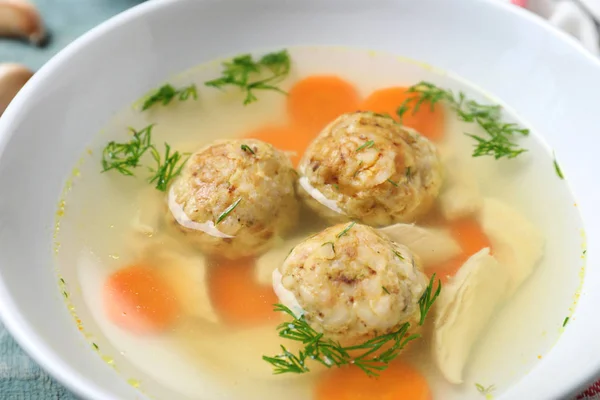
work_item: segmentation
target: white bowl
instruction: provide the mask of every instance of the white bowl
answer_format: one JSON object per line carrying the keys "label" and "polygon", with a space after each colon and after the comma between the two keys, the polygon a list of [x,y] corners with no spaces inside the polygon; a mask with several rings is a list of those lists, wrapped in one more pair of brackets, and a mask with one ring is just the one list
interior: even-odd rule
{"label": "white bowl", "polygon": [[302,44],[335,44],[383,50],[422,61],[457,74],[505,100],[560,153],[562,167],[577,198],[586,227],[589,248],[587,276],[578,309],[561,340],[537,367],[501,398],[506,399],[552,399],[568,397],[589,383],[600,370],[600,325],[595,305],[600,303],[600,270],[595,268],[598,257],[593,249],[600,248],[600,214],[595,209],[600,202],[596,171],[600,171],[597,92],[600,87],[600,63],[574,41],[525,11],[494,0],[410,0],[297,0],[166,0],[149,2],[121,14],[81,37],[44,66],[19,94],[0,120],[0,303],[3,322],[25,350],[48,371],[77,394],[93,400],[140,398],[138,393],[91,351],[76,327],[58,292],[52,253],[55,208],[66,177],[92,137],[118,111],[173,74],[217,57],[259,49]]}

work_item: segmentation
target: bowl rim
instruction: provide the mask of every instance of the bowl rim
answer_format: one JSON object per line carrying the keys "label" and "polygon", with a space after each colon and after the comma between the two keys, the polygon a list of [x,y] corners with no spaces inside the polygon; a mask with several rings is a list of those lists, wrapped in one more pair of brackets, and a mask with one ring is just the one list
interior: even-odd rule
{"label": "bowl rim", "polygon": [[[87,399],[113,399],[110,389],[98,385],[64,362],[58,353],[54,351],[34,329],[27,319],[17,311],[16,305],[9,293],[6,283],[0,278],[0,320],[13,338],[29,357],[51,376],[75,395]],[[119,13],[89,30],[64,47],[39,69],[20,91],[9,105],[0,119],[0,158],[2,156],[12,135],[9,128],[17,118],[31,98],[31,94],[36,90],[36,86],[52,75],[57,67],[65,63],[81,49],[101,39],[105,33],[151,13],[155,13],[176,3],[181,3],[191,0],[148,0]],[[523,8],[503,1],[493,0],[460,0],[465,2],[484,3],[486,7],[510,13],[512,18],[524,19],[528,24],[536,24],[547,36],[573,47],[582,61],[589,62],[596,65],[600,72],[600,60],[590,52],[574,37],[548,23],[541,17]],[[597,379],[600,371],[600,357],[594,367],[577,375],[576,385],[565,389],[560,398],[575,394]],[[338,2],[343,0],[321,0],[319,1]],[[405,0],[393,0],[399,2]]]}

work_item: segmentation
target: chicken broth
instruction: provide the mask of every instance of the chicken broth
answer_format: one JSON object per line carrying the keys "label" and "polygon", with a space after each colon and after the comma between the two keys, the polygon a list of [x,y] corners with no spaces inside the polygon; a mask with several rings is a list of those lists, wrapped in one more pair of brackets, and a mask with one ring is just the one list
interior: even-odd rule
{"label": "chicken broth", "polygon": [[[494,142],[479,124],[461,119],[451,98],[433,104],[422,93],[461,93],[475,103],[463,103],[461,110],[485,113],[493,123],[500,123],[493,109],[478,106],[498,104],[503,108],[501,122],[523,124],[503,103],[486,96],[455,76],[404,58],[362,50],[321,47],[288,48],[291,66],[288,72],[279,52],[262,61],[263,71],[249,76],[259,85],[230,84],[237,76],[222,77],[222,60],[202,65],[170,79],[169,84],[120,112],[92,142],[77,167],[60,204],[56,235],[57,264],[66,298],[91,346],[129,382],[154,398],[176,399],[359,399],[363,398],[464,399],[499,396],[544,358],[566,327],[576,304],[585,258],[583,230],[576,204],[549,148],[534,132],[526,136],[506,125]],[[334,353],[320,353],[323,364],[308,358],[296,365],[282,355],[281,345],[300,358],[305,344],[278,336],[286,326],[298,333],[300,324],[323,337]],[[387,360],[379,357],[396,342],[398,350]],[[376,338],[387,342],[362,358]],[[159,157],[158,171],[147,171],[155,156]],[[117,166],[120,153],[131,157]],[[275,313],[274,304],[287,306]],[[425,100],[414,113],[419,98]],[[472,157],[478,151],[490,154]]]}

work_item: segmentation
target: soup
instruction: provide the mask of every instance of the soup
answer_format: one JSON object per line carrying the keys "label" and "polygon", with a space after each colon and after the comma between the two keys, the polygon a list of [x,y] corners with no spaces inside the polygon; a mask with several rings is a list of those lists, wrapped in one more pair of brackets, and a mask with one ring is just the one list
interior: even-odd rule
{"label": "soup", "polygon": [[84,154],[61,199],[56,234],[56,252],[62,290],[81,330],[90,339],[90,346],[131,383],[153,397],[169,399],[380,399],[473,399],[500,395],[541,361],[566,327],[575,306],[583,273],[585,250],[581,220],[559,165],[545,144],[510,111],[457,77],[407,59],[362,50],[316,47],[297,48],[209,63],[182,73],[114,117]]}

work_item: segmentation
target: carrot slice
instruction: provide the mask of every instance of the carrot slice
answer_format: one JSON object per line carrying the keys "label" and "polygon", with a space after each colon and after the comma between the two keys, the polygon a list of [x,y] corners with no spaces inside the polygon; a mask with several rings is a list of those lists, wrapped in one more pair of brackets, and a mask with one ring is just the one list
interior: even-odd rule
{"label": "carrot slice", "polygon": [[336,76],[328,75],[313,75],[301,80],[294,85],[289,92],[287,106],[288,112],[294,125],[301,126],[308,130],[311,134],[316,135],[330,122],[342,114],[358,110],[359,96],[355,87],[350,83]]}
{"label": "carrot slice", "polygon": [[245,137],[257,139],[271,144],[278,149],[283,151],[289,154],[292,164],[296,167],[301,157],[312,140],[317,135],[311,135],[305,130],[300,127],[268,125],[262,127],[243,136]]}
{"label": "carrot slice", "polygon": [[[443,138],[444,130],[444,112],[443,107],[439,104],[435,104],[432,111],[431,106],[428,102],[424,102],[415,113],[410,107],[404,114],[402,120],[403,124],[416,130],[423,135],[434,141],[439,141]],[[359,107],[360,110],[381,113],[386,113],[398,120],[397,109],[402,105],[404,101],[410,98],[414,98],[414,94],[408,93],[406,87],[393,87],[377,90],[375,91],[366,98]]]}
{"label": "carrot slice", "polygon": [[180,307],[175,294],[171,289],[152,268],[142,265],[133,265],[117,271],[110,276],[105,284],[103,294],[105,307],[108,317],[116,324],[135,333],[154,333],[163,331],[173,325],[180,315]]}
{"label": "carrot slice", "polygon": [[271,286],[266,286],[258,284],[253,276],[254,260],[245,259],[234,261],[216,261],[209,274],[209,289],[211,299],[215,308],[226,323],[240,326],[256,325],[275,320],[276,316],[273,306],[278,300]]}
{"label": "carrot slice", "polygon": [[455,275],[464,263],[474,254],[484,248],[489,247],[492,253],[491,243],[477,222],[470,218],[464,219],[452,222],[449,227],[451,234],[458,243],[462,251],[460,255],[448,261],[427,269],[427,273],[431,275],[434,273],[445,283],[450,277]]}
{"label": "carrot slice", "polygon": [[480,225],[474,219],[466,218],[451,223],[450,228],[452,236],[456,239],[467,258],[486,247],[491,247],[491,243],[483,231]]}
{"label": "carrot slice", "polygon": [[341,368],[328,371],[317,385],[316,392],[316,400],[432,400],[432,395],[426,380],[419,372],[409,365],[402,363],[397,363],[392,365],[375,378],[367,376],[363,371],[356,367]]}

